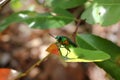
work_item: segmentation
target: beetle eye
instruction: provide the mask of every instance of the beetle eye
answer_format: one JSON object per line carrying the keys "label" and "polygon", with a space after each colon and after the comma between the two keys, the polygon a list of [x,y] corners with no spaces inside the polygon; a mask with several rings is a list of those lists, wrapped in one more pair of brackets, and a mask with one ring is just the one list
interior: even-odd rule
{"label": "beetle eye", "polygon": [[59,36],[58,41],[61,41],[62,39],[62,37],[60,37]]}
{"label": "beetle eye", "polygon": [[57,36],[56,38],[59,43],[62,39],[62,37],[61,36]]}

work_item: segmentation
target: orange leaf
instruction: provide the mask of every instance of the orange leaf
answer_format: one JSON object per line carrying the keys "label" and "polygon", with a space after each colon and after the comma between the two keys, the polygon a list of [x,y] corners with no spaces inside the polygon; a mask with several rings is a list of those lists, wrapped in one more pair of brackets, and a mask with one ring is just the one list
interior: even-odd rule
{"label": "orange leaf", "polygon": [[59,49],[56,43],[54,43],[50,45],[46,50],[47,51],[50,53],[58,55],[60,55]]}
{"label": "orange leaf", "polygon": [[10,74],[11,69],[3,68],[1,68],[0,71],[0,80],[8,80],[8,78]]}

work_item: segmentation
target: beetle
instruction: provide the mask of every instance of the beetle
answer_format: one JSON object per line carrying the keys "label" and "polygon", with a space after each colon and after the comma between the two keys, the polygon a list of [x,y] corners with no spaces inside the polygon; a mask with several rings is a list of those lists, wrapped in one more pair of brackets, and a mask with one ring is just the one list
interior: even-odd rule
{"label": "beetle", "polygon": [[66,50],[69,51],[69,52],[68,51],[66,55],[67,57],[68,53],[70,52],[69,47],[73,46],[71,47],[77,47],[77,46],[72,40],[65,36],[56,36],[55,38],[57,41],[59,45],[60,43],[60,47],[61,49],[61,44],[64,48],[68,49]]}
{"label": "beetle", "polygon": [[[56,36],[56,37],[49,33],[49,35],[56,39],[58,41],[53,45],[57,44],[55,45],[58,46],[59,52],[61,47],[62,48],[63,45],[63,48],[67,49],[67,52],[66,57],[70,51],[70,49],[68,48],[73,47],[77,47],[77,46],[71,39],[66,36]],[[50,48],[46,49],[49,50],[49,49]]]}

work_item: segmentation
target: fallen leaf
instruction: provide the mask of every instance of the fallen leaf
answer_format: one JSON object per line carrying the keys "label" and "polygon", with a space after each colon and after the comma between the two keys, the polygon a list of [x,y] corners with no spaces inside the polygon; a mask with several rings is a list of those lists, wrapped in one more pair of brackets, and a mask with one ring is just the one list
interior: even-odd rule
{"label": "fallen leaf", "polygon": [[52,54],[59,55],[60,55],[59,49],[56,43],[54,43],[52,44],[45,50]]}

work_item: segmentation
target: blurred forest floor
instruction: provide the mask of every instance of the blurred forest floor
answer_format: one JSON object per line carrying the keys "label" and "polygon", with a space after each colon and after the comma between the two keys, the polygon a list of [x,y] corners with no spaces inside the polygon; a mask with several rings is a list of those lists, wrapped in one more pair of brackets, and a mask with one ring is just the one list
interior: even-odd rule
{"label": "blurred forest floor", "polygon": [[[3,68],[8,68],[16,70],[18,72],[25,72],[38,61],[43,59],[48,53],[47,54],[46,49],[50,44],[55,42],[55,38],[54,40],[48,33],[50,33],[54,35],[65,35],[71,37],[71,35],[74,31],[75,29],[75,25],[72,24],[72,23],[62,28],[58,29],[40,30],[42,29],[32,29],[28,27],[28,25],[21,23],[15,23],[13,24],[12,24],[6,29],[2,32],[0,34],[0,67]],[[49,55],[48,58],[43,61],[29,72],[26,76],[20,78],[17,80],[112,80],[108,74],[104,72],[104,70],[98,67],[93,63],[67,63],[67,65],[66,65],[55,55]],[[110,27],[102,27],[98,25],[94,25],[92,26],[83,22],[83,24],[79,26],[78,34],[79,33],[92,33],[96,35],[98,35],[102,37],[110,40],[114,42],[119,45],[120,45],[120,23],[118,23]],[[46,9],[45,9],[41,6],[37,4],[36,4],[34,0],[27,0],[25,1],[23,0],[23,7],[20,9],[16,11],[18,11],[27,9],[29,7],[34,5],[37,12],[45,12]],[[15,10],[12,10],[9,6],[9,4],[7,4],[7,5],[3,7],[4,8],[0,10],[0,21],[11,14]],[[9,79],[7,80],[14,80],[14,77],[16,73],[15,74],[11,73],[9,75]]]}

